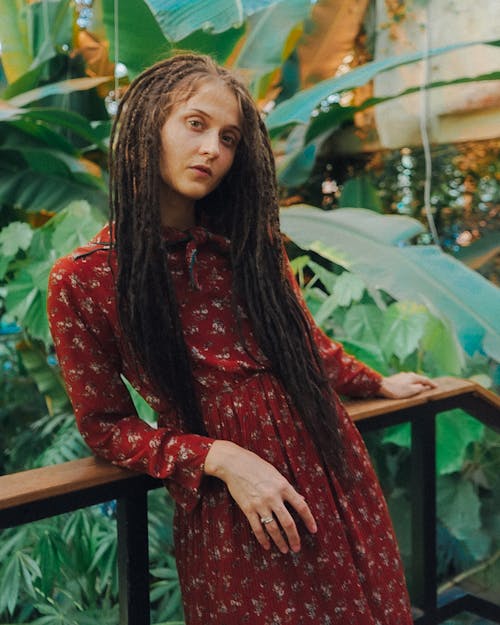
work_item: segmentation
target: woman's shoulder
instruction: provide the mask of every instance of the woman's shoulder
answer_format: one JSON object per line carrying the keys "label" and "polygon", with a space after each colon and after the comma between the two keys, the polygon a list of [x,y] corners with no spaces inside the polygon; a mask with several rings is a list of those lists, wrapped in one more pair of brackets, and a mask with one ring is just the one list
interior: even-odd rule
{"label": "woman's shoulder", "polygon": [[55,283],[80,282],[80,283],[103,278],[108,274],[112,273],[113,254],[111,239],[108,225],[106,225],[88,242],[78,247],[68,254],[56,260],[50,272],[50,282]]}

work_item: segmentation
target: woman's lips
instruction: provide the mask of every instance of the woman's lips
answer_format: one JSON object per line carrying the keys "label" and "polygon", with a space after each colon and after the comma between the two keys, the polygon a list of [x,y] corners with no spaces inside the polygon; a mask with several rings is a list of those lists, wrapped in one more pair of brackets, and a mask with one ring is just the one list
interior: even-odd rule
{"label": "woman's lips", "polygon": [[208,167],[201,165],[194,165],[196,166],[191,166],[191,169],[205,176],[211,176],[212,174],[211,169]]}

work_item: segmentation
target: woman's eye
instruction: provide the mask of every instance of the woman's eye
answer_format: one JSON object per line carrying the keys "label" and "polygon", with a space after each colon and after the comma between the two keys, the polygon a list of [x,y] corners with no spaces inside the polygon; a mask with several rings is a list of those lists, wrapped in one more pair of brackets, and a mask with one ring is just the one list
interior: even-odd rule
{"label": "woman's eye", "polygon": [[202,127],[202,123],[200,120],[194,119],[189,119],[188,122],[189,126],[195,129],[199,129]]}
{"label": "woman's eye", "polygon": [[237,142],[236,141],[235,137],[232,135],[223,135],[222,138],[222,140],[226,145],[231,146],[235,146]]}

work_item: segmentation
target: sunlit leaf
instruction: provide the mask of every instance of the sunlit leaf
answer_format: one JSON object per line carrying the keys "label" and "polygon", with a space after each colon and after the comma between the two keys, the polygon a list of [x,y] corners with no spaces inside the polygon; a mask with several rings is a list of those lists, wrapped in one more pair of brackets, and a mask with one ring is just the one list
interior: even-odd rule
{"label": "sunlit leaf", "polygon": [[459,471],[463,468],[463,464],[466,457],[466,452],[469,445],[474,442],[480,441],[484,434],[484,425],[479,421],[470,416],[461,409],[455,409],[441,413],[438,417],[436,433],[437,439],[437,471],[438,475],[442,475]]}
{"label": "sunlit leaf", "polygon": [[[343,225],[338,221],[336,215],[341,209],[327,213],[319,209],[309,208],[305,213],[303,208],[282,210],[281,215],[282,230],[302,249],[318,249],[318,240],[322,247],[331,247],[345,257],[344,266],[361,277],[367,284],[385,291],[396,299],[417,302],[425,305],[433,312],[451,321],[463,347],[470,354],[482,350],[495,359],[500,361],[500,289],[475,272],[434,246],[397,246],[383,244],[379,239],[379,232],[385,229],[399,234],[399,228],[391,216],[379,215],[370,210],[362,213],[352,212]],[[372,222],[364,221],[366,212],[370,214]],[[381,230],[376,233],[375,225],[378,221]],[[368,224],[373,232],[366,232]]]}
{"label": "sunlit leaf", "polygon": [[319,103],[333,93],[337,93],[355,88],[364,85],[376,75],[381,72],[421,60],[425,55],[432,57],[453,50],[475,45],[489,43],[493,45],[497,42],[493,41],[478,41],[464,42],[436,48],[427,52],[421,51],[382,59],[364,64],[345,74],[319,82],[311,88],[303,90],[291,98],[277,106],[267,117],[266,124],[268,128],[278,127],[291,123],[300,123],[305,124],[309,121],[312,112]]}
{"label": "sunlit leaf", "polygon": [[255,70],[261,75],[271,71],[282,64],[284,60],[284,47],[290,32],[295,26],[309,15],[311,8],[311,0],[286,0],[288,1],[274,3],[268,8],[254,16],[250,21],[250,30],[245,42],[234,63],[234,67],[238,67]]}
{"label": "sunlit leaf", "polygon": [[30,226],[23,222],[12,222],[0,231],[0,247],[3,255],[13,257],[17,254],[18,250],[26,250],[29,246],[32,240],[33,232]]}
{"label": "sunlit leaf", "polygon": [[62,95],[84,90],[92,89],[106,82],[112,81],[112,76],[103,76],[105,77],[79,78],[69,79],[62,81],[45,85],[15,96],[9,99],[9,103],[13,106],[20,107],[53,95]]}
{"label": "sunlit leaf", "polygon": [[388,307],[384,314],[380,341],[381,347],[386,357],[394,355],[402,362],[417,349],[424,334],[429,317],[427,310],[424,306],[408,302],[395,302]]}

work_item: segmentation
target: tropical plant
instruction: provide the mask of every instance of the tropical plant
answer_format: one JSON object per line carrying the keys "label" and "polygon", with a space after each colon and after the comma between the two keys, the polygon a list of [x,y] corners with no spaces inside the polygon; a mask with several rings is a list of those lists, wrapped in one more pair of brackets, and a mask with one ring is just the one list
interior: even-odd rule
{"label": "tropical plant", "polygon": [[[452,325],[442,318],[435,316],[426,306],[411,301],[397,300],[352,270],[346,270],[347,261],[343,254],[324,245],[310,245],[306,251],[291,243],[292,264],[302,285],[304,297],[318,324],[334,339],[341,342],[346,350],[386,376],[401,370],[416,370],[433,376],[452,375],[476,376],[484,385],[490,385],[488,359],[477,355],[472,359],[462,352]],[[499,528],[500,520],[500,436],[459,409],[442,412],[437,420],[438,573],[442,582],[451,576],[469,569],[477,575],[479,570],[486,587],[496,587],[498,580],[496,563],[500,554]],[[411,494],[409,488],[411,473],[410,458],[411,434],[409,423],[366,435],[366,440],[389,505],[404,560],[407,565],[411,560],[410,512]],[[397,241],[403,232],[411,228],[411,222],[403,218],[400,224],[382,234]],[[407,575],[411,585],[411,567],[407,566]],[[478,563],[485,561],[483,565],[475,569]]]}

